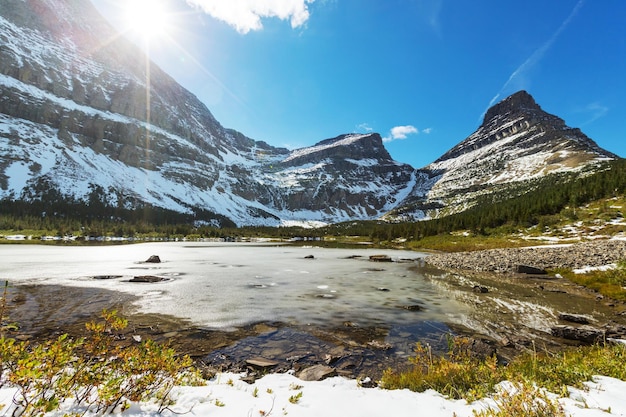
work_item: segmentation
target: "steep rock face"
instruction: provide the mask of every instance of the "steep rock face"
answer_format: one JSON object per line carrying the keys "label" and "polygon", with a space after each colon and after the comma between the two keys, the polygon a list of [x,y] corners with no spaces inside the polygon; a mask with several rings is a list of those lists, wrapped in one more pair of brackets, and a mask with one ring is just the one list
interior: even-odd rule
{"label": "steep rock face", "polygon": [[376,218],[402,200],[412,188],[413,168],[392,161],[377,135],[347,136],[322,142],[312,147],[292,152],[253,140],[238,132],[223,127],[200,101],[152,63],[133,45],[117,34],[100,16],[88,0],[1,0],[0,8],[0,199],[37,199],[43,188],[53,188],[63,195],[85,200],[94,188],[105,190],[111,205],[145,203],[182,212],[209,211],[229,218],[238,224],[279,224],[284,220],[317,220],[331,222],[340,220]]}
{"label": "steep rock face", "polygon": [[[284,196],[285,208],[290,211],[295,207],[304,207],[312,212],[334,212],[341,211],[352,214],[353,218],[373,218],[377,213],[389,211],[408,195],[415,182],[414,169],[408,165],[395,162],[384,148],[380,134],[351,134],[322,141],[312,147],[296,150],[280,162],[277,172],[272,174],[282,179],[280,193]],[[343,220],[351,220],[348,216]]]}
{"label": "steep rock face", "polygon": [[410,196],[394,214],[404,218],[419,218],[423,216],[435,216],[461,211],[472,206],[480,195],[504,189],[509,185],[560,172],[577,171],[594,164],[618,157],[602,149],[578,129],[568,127],[563,120],[542,110],[530,94],[525,91],[519,91],[493,106],[486,113],[482,124],[474,133],[447,152],[434,162],[419,171],[417,184]]}

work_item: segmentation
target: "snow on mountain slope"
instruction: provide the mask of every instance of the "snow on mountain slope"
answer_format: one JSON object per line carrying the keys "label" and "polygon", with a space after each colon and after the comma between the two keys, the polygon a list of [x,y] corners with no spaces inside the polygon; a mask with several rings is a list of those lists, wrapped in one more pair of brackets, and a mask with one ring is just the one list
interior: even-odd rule
{"label": "snow on mountain slope", "polygon": [[476,132],[426,168],[443,173],[441,178],[428,194],[431,199],[444,198],[448,195],[477,186],[487,188],[491,185],[529,180],[552,173],[579,170],[587,165],[616,158],[615,156],[601,149],[590,139],[577,129],[568,128],[563,121],[557,117],[544,112],[527,92],[521,91],[506,99],[487,112],[483,123]]}
{"label": "snow on mountain slope", "polygon": [[567,127],[563,120],[542,110],[527,92],[520,91],[505,99],[488,110],[481,126],[472,134],[431,164],[420,170],[422,181],[400,207],[390,214],[390,218],[413,219],[452,213],[464,210],[472,206],[480,195],[500,190],[510,185],[542,177],[555,173],[580,171],[587,167],[616,158],[615,155],[600,148],[579,130]]}
{"label": "snow on mountain slope", "polygon": [[65,197],[86,201],[91,190],[100,189],[109,205],[151,205],[203,217],[197,219],[222,224],[224,217],[238,225],[268,225],[374,219],[389,213],[388,219],[414,220],[462,210],[472,205],[477,196],[520,181],[557,172],[574,170],[616,157],[601,149],[577,129],[568,128],[561,119],[543,112],[526,92],[517,93],[488,110],[482,127],[429,166],[419,170],[392,160],[379,134],[348,134],[321,141],[314,146],[290,151],[251,139],[234,130],[224,128],[200,101],[152,63],[136,47],[119,35],[101,18],[89,1],[67,0],[1,0],[0,11],[0,199],[32,201],[40,198],[46,187]]}
{"label": "snow on mountain slope", "polygon": [[0,6],[0,199],[38,199],[45,185],[73,199],[84,199],[95,186],[105,191],[107,203],[115,206],[122,197],[124,204],[141,203],[187,213],[212,212],[217,216],[225,216],[239,225],[273,225],[310,220],[326,222],[377,218],[404,198],[412,188],[413,167],[392,161],[378,135],[347,135],[292,152],[250,139],[238,132],[222,127],[200,101],[152,63],[147,69],[145,56],[134,46],[116,34],[87,1],[63,0],[3,0]]}

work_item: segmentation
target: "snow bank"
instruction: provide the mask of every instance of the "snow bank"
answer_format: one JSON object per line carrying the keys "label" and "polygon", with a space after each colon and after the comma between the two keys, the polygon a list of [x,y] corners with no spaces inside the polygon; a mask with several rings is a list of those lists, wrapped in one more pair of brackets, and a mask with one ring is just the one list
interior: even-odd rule
{"label": "snow bank", "polygon": [[[343,416],[375,417],[387,415],[397,417],[413,417],[417,415],[433,417],[469,417],[473,415],[473,410],[480,411],[494,404],[490,399],[482,400],[469,404],[464,400],[449,400],[433,390],[417,393],[406,390],[385,390],[378,388],[362,388],[358,381],[337,377],[318,382],[305,382],[289,374],[269,374],[252,384],[243,383],[238,374],[224,373],[218,375],[201,387],[178,387],[172,392],[177,404],[159,414],[157,404],[134,403],[126,412],[115,415],[130,417],[173,416],[181,415],[213,417],[287,415],[291,417]],[[614,416],[626,416],[626,382],[608,377],[597,377],[594,382],[587,382],[587,390],[571,389],[571,397],[558,399],[567,415],[573,417]],[[11,401],[16,389],[3,387],[0,391],[0,407],[6,415],[11,415],[13,408]],[[67,404],[62,411],[48,412],[47,417],[60,417],[69,411],[82,411],[78,409],[71,409],[71,404]]]}

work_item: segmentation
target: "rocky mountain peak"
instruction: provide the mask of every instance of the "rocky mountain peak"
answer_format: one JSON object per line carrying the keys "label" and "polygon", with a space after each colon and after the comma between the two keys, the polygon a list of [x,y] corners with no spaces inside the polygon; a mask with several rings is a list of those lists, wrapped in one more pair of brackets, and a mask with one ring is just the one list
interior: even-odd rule
{"label": "rocky mountain peak", "polygon": [[282,162],[291,165],[304,163],[326,159],[334,160],[347,159],[365,159],[386,162],[393,160],[383,144],[381,136],[377,133],[370,134],[346,134],[321,141],[314,146],[295,150]]}
{"label": "rocky mountain peak", "polygon": [[487,111],[484,125],[434,163],[419,171],[391,159],[379,134],[348,134],[321,141],[310,147],[290,151],[253,140],[236,131],[224,128],[199,99],[152,63],[148,79],[144,54],[103,20],[89,0],[0,0],[0,150],[0,208],[3,201],[41,202],[43,208],[62,199],[78,207],[93,203],[131,210],[150,206],[190,215],[194,220],[217,225],[274,225],[306,221],[335,222],[362,219],[375,219],[407,203],[415,218],[422,218],[444,207],[449,213],[470,207],[474,198],[508,184],[581,167],[614,157],[577,130],[568,128],[562,120],[543,111],[527,92],[518,92]]}
{"label": "rocky mountain peak", "polygon": [[489,108],[485,115],[483,122],[483,125],[487,124],[488,122],[496,117],[511,114],[532,111],[530,112],[542,111],[541,107],[536,102],[532,96],[526,90],[522,90],[515,93]]}
{"label": "rocky mountain peak", "polygon": [[42,201],[46,205],[58,197],[72,204],[94,203],[131,210],[150,206],[192,216],[197,221],[219,225],[274,225],[296,221],[337,221],[378,218],[404,198],[413,185],[413,167],[393,161],[378,134],[348,134],[325,140],[311,147],[291,151],[256,141],[234,130],[224,128],[199,99],[151,62],[147,78],[146,57],[136,46],[115,31],[98,13],[89,0],[0,0],[0,150],[0,201]]}

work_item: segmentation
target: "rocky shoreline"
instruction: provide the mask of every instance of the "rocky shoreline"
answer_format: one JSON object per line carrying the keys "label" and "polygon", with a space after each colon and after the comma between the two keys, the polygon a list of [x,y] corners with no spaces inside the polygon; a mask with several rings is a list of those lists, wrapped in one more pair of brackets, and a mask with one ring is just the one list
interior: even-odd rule
{"label": "rocky shoreline", "polygon": [[546,270],[562,268],[578,269],[588,267],[599,267],[611,264],[626,259],[626,241],[620,240],[604,240],[598,241],[583,242],[570,245],[546,246],[539,247],[495,249],[481,251],[452,253],[438,253],[427,256],[426,262],[430,265],[444,269],[467,270],[482,272],[509,273],[517,272],[520,265],[531,266],[540,270]]}

